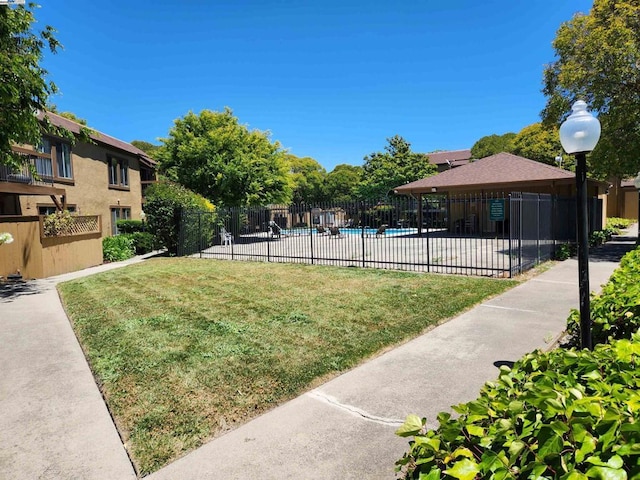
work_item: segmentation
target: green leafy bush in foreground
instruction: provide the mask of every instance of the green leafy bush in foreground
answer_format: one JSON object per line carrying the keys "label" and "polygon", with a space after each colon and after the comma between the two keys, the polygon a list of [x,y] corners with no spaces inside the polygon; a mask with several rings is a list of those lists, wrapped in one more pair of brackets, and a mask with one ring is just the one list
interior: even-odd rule
{"label": "green leafy bush in foreground", "polygon": [[[604,343],[611,339],[631,338],[632,334],[640,328],[640,249],[637,248],[627,253],[621,260],[620,265],[614,272],[600,294],[591,296],[592,333],[593,344]],[[569,345],[575,345],[579,343],[580,332],[579,328],[580,318],[579,312],[573,309],[567,321],[567,331],[569,335]]]}
{"label": "green leafy bush in foreground", "polygon": [[135,253],[133,244],[133,240],[124,235],[116,235],[118,236],[107,237],[103,238],[102,242],[103,248],[103,260],[107,262],[112,262],[125,260],[133,257]]}
{"label": "green leafy bush in foreground", "polygon": [[559,349],[545,354],[538,352],[526,355],[510,369],[502,367],[498,381],[484,385],[478,400],[453,407],[461,416],[454,419],[447,413],[439,413],[439,429],[426,431],[426,420],[411,415],[396,434],[413,438],[409,452],[396,463],[404,478],[425,480],[448,479],[487,479],[500,480],[510,478],[579,480],[596,479],[615,480],[640,479],[640,334],[635,334],[632,340],[622,340],[598,346],[594,352]]}

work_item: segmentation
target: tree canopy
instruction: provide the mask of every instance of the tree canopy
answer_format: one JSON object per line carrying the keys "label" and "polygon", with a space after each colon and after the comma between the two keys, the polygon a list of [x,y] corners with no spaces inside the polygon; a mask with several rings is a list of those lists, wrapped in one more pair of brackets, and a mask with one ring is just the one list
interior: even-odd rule
{"label": "tree canopy", "polygon": [[152,158],[157,158],[161,155],[162,145],[157,145],[146,141],[138,140],[134,140],[129,143],[138,148],[147,154]]}
{"label": "tree canopy", "polygon": [[87,120],[79,117],[72,112],[68,111],[67,111],[57,114],[62,117],[70,120],[82,125],[87,126]]}
{"label": "tree canopy", "polygon": [[325,184],[326,197],[332,201],[341,202],[352,201],[358,199],[358,189],[363,177],[363,167],[346,164],[338,164],[331,172],[327,174]]}
{"label": "tree canopy", "polygon": [[278,142],[271,143],[268,133],[257,130],[250,130],[240,123],[228,107],[222,112],[203,110],[198,116],[192,112],[175,120],[168,137],[162,140],[164,144],[160,157],[160,171],[169,178],[210,199],[217,205],[232,206],[283,203],[290,201],[291,195],[284,152]]}
{"label": "tree canopy", "polygon": [[476,159],[484,158],[502,152],[511,152],[513,139],[515,138],[516,134],[511,132],[502,135],[492,134],[481,138],[472,146],[471,151],[472,157]]}
{"label": "tree canopy", "polygon": [[359,189],[360,196],[364,198],[377,199],[387,196],[395,187],[430,176],[437,173],[437,167],[429,163],[428,155],[411,151],[410,143],[400,136],[396,135],[387,139],[388,143],[384,152],[375,152],[364,157],[363,174],[363,179]]}
{"label": "tree canopy", "polygon": [[559,129],[557,125],[552,125],[546,126],[539,122],[523,128],[513,139],[511,147],[511,152],[517,155],[546,164],[559,166],[554,159],[559,156],[563,158],[562,166],[567,169],[574,169],[575,163],[573,156],[565,154],[560,143],[559,133]]}
{"label": "tree canopy", "polygon": [[601,139],[589,158],[590,170],[601,177],[635,175],[640,169],[640,131],[638,120],[640,116],[640,3],[636,0],[595,0],[589,15],[578,14],[560,26],[553,44],[557,59],[545,68],[543,93],[547,96],[547,103],[543,113],[544,122],[559,124],[570,111],[570,106],[579,98],[584,99],[598,116],[602,126]]}
{"label": "tree canopy", "polygon": [[43,56],[43,51],[46,47],[54,54],[61,46],[54,36],[55,30],[49,25],[39,32],[32,31],[32,26],[35,20],[32,10],[36,8],[35,3],[27,6],[21,5],[16,7],[5,5],[0,6],[0,164],[19,165],[20,159],[10,150],[13,143],[37,145],[41,137],[41,126],[34,113],[38,110],[44,110],[50,95],[56,92],[56,86],[51,82],[46,80],[47,72],[40,64]]}
{"label": "tree canopy", "polygon": [[289,173],[289,177],[292,190],[292,201],[295,203],[306,203],[321,202],[326,199],[324,187],[325,181],[327,175],[326,171],[317,161],[310,157],[305,157],[301,158],[291,154],[286,154],[285,157]]}

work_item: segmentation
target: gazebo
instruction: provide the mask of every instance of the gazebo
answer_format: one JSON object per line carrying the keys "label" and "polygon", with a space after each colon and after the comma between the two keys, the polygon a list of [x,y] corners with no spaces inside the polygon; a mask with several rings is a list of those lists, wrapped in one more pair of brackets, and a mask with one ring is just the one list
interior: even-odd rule
{"label": "gazebo", "polygon": [[[490,202],[484,201],[488,198],[503,198],[511,192],[523,192],[537,194],[548,194],[558,197],[570,198],[575,197],[575,173],[566,170],[505,152],[483,158],[450,170],[394,188],[394,193],[416,197],[421,205],[423,198],[436,197],[446,197],[451,206],[451,198],[466,197],[465,205],[477,198],[482,202],[472,207],[477,215],[488,220],[478,228],[491,231],[495,229],[495,225],[489,225],[490,213],[481,211],[491,208]],[[588,183],[588,196],[603,200],[603,223],[606,215],[606,196],[608,183],[590,179]],[[452,210],[448,217],[448,222],[450,229],[458,219],[466,220],[466,214]],[[424,224],[421,218],[418,225]],[[418,214],[422,216],[421,208]]]}

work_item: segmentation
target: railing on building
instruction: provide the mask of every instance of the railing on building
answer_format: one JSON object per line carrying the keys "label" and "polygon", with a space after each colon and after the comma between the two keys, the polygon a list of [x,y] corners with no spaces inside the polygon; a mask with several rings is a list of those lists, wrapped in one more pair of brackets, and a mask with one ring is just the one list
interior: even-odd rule
{"label": "railing on building", "polygon": [[53,172],[51,155],[43,153],[35,152],[22,148],[14,147],[14,152],[20,156],[23,161],[22,167],[12,167],[4,165],[0,165],[0,182],[18,183],[22,184],[44,186],[53,186]]}
{"label": "railing on building", "polygon": [[[539,194],[515,193],[507,195],[501,194],[448,196],[440,194],[426,195],[421,198],[396,197],[375,202],[336,203],[220,209],[215,212],[186,211],[182,214],[178,254],[210,258],[365,267],[456,274],[508,277],[518,274],[553,256],[556,244],[567,240],[566,224],[575,222],[575,212],[565,205],[570,201]],[[597,218],[597,207],[591,211]]]}

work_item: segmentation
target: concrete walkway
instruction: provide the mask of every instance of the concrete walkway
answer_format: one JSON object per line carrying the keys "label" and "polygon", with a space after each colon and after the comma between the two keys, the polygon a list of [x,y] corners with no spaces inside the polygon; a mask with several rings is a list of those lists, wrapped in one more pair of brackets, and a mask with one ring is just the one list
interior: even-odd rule
{"label": "concrete walkway", "polygon": [[123,445],[59,299],[55,286],[58,282],[120,267],[142,260],[138,257],[129,261],[105,265],[46,279],[0,286],[0,479],[135,479],[135,474]]}
{"label": "concrete walkway", "polygon": [[[207,444],[147,478],[151,480],[243,478],[280,479],[394,479],[394,463],[407,448],[407,441],[392,434],[408,413],[426,416],[433,427],[437,411],[448,410],[450,405],[472,400],[484,382],[496,377],[500,363],[514,361],[534,348],[544,348],[562,332],[570,308],[577,307],[577,260],[570,259],[459,316],[412,341],[338,377]],[[136,477],[55,291],[56,282],[119,266],[114,264],[45,280],[26,283],[16,289],[0,289],[0,478],[24,479],[39,478],[125,479]],[[617,266],[620,256],[633,247],[636,229],[592,253],[590,265],[591,290],[598,290]]]}

